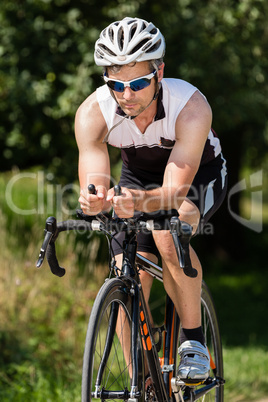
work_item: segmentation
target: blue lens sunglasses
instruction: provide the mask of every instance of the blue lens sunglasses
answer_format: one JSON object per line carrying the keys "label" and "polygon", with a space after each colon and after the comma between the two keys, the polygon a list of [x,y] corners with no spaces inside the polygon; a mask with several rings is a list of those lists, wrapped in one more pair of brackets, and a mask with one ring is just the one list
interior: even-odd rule
{"label": "blue lens sunglasses", "polygon": [[130,87],[130,89],[136,92],[141,90],[149,86],[153,77],[154,77],[156,73],[155,69],[153,72],[147,75],[134,79],[130,81],[122,81],[111,79],[107,77],[106,72],[104,75],[104,80],[108,86],[108,87],[114,91],[122,93],[125,89],[126,87]]}

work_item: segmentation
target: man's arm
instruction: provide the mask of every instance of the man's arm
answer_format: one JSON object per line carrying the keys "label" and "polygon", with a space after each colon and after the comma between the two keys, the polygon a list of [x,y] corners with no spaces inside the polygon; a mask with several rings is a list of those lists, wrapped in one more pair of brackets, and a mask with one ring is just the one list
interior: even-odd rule
{"label": "man's arm", "polygon": [[179,205],[183,202],[186,195],[199,168],[201,159],[206,141],[212,124],[212,111],[206,99],[197,91],[192,96],[178,117],[176,124],[176,141],[172,151],[166,168],[164,177],[163,188],[167,187],[173,189],[175,195],[179,197]]}
{"label": "man's arm", "polygon": [[[129,214],[133,213],[134,209],[145,212],[152,212],[161,209],[179,209],[187,194],[191,184],[199,167],[204,147],[206,141],[211,127],[212,119],[212,114],[210,106],[204,97],[196,90],[179,115],[176,122],[176,141],[165,170],[163,183],[162,187],[156,189],[145,191],[124,189],[125,198],[113,197],[113,204],[119,216],[125,217]],[[112,195],[110,189],[108,197],[110,199]],[[127,203],[127,208],[124,207]]]}
{"label": "man's arm", "polygon": [[[80,189],[81,189],[79,201],[84,212],[88,214],[95,214],[110,208],[110,203],[106,203],[106,194],[109,188],[110,182],[110,164],[108,152],[106,144],[102,142],[107,131],[107,127],[96,98],[96,93],[94,93],[84,101],[77,111],[75,119],[75,131],[76,139],[79,151],[79,165],[78,169],[79,173]],[[88,195],[87,186],[91,183],[95,185],[97,191],[97,195]]]}

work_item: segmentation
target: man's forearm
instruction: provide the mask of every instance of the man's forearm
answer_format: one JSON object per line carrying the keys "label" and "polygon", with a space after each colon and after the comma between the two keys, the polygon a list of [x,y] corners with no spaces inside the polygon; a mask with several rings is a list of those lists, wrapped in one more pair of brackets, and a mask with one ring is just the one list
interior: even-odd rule
{"label": "man's forearm", "polygon": [[185,192],[181,192],[177,188],[165,187],[160,187],[155,189],[149,190],[135,190],[129,189],[134,197],[134,203],[136,211],[149,212],[153,212],[159,210],[179,209],[180,205],[181,205],[185,198]]}

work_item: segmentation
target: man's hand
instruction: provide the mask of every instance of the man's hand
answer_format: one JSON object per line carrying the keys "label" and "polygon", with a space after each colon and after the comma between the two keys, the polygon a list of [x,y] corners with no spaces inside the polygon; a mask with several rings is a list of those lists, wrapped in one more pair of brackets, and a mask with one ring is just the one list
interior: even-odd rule
{"label": "man's hand", "polygon": [[88,215],[95,215],[103,211],[104,209],[106,194],[106,190],[104,186],[96,186],[96,194],[89,194],[87,190],[83,188],[80,192],[79,202],[84,213]]}
{"label": "man's hand", "polygon": [[116,196],[114,190],[114,188],[111,188],[108,192],[107,197],[107,201],[111,202],[115,212],[119,218],[129,218],[133,217],[134,213],[134,199],[133,195],[129,189],[122,187],[121,189],[122,193],[120,196]]}

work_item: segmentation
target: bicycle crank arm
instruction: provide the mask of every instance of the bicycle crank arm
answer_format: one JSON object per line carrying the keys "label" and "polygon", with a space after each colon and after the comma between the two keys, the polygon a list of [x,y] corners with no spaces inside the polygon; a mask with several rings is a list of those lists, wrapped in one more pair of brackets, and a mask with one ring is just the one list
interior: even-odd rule
{"label": "bicycle crank arm", "polygon": [[190,395],[184,396],[183,397],[182,391],[182,387],[185,387],[185,382],[180,380],[176,378],[172,378],[171,381],[172,390],[174,394],[176,401],[176,402],[189,401],[193,401],[197,400],[208,393],[214,388],[220,386],[223,382],[224,384],[224,380],[220,378],[213,378],[209,377],[208,379],[203,382],[203,386],[196,390],[194,385],[189,385],[190,391]]}

